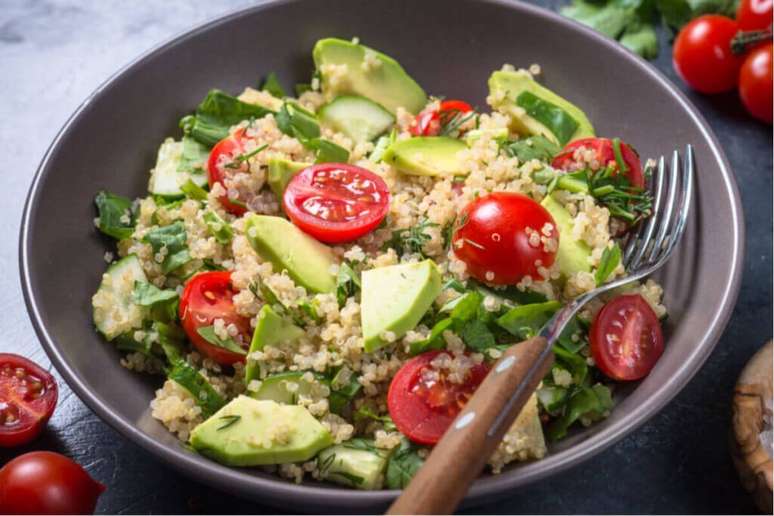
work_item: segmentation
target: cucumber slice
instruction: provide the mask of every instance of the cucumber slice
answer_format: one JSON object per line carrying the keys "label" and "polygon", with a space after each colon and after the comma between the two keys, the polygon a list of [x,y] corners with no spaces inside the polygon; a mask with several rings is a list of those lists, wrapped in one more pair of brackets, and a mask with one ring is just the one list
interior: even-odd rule
{"label": "cucumber slice", "polygon": [[318,456],[318,466],[322,480],[323,479],[364,490],[381,489],[384,478],[384,473],[389,455],[389,451],[376,448],[372,440],[359,438],[355,438],[338,445],[327,448],[320,452]]}
{"label": "cucumber slice", "polygon": [[174,198],[182,197],[184,193],[181,188],[189,179],[199,187],[207,187],[207,176],[201,168],[191,167],[191,159],[201,159],[202,164],[206,159],[205,155],[198,149],[191,149],[193,145],[204,147],[194,141],[187,142],[178,141],[168,138],[163,142],[158,151],[156,164],[151,173],[148,190],[151,194]]}
{"label": "cucumber slice", "polygon": [[363,97],[353,96],[340,96],[319,110],[318,116],[322,123],[347,136],[357,143],[371,141],[385,132],[392,126],[395,120],[392,114],[376,103]]}
{"label": "cucumber slice", "polygon": [[261,400],[271,400],[281,404],[296,405],[299,396],[309,396],[312,390],[313,384],[308,382],[303,379],[304,372],[285,372],[272,375],[263,380],[258,391],[251,394],[251,397]]}
{"label": "cucumber slice", "polygon": [[110,265],[103,275],[100,285],[92,300],[94,322],[98,330],[109,340],[133,329],[141,327],[143,319],[149,309],[135,304],[132,299],[135,282],[148,282],[139,260],[136,255],[130,255]]}

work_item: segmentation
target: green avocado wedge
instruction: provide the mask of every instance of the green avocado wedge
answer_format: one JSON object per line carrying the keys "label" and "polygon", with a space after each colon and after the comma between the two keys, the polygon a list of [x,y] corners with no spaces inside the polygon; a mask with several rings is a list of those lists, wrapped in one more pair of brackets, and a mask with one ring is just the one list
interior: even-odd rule
{"label": "green avocado wedge", "polygon": [[576,139],[595,136],[594,128],[584,112],[573,104],[536,82],[530,73],[524,70],[501,70],[493,72],[489,80],[490,100],[493,108],[508,115],[511,121],[511,129],[525,135],[541,135],[562,146]]}
{"label": "green avocado wedge", "polygon": [[560,273],[565,277],[569,277],[579,272],[591,272],[590,260],[591,256],[591,247],[581,239],[573,237],[574,222],[569,212],[551,195],[547,195],[540,203],[552,216],[559,232],[559,244],[556,257]]}
{"label": "green avocado wedge", "polygon": [[[349,94],[365,97],[375,102],[394,115],[400,106],[413,114],[417,113],[427,104],[427,97],[422,88],[410,77],[399,63],[389,56],[360,44],[336,38],[328,38],[317,41],[313,50],[313,58],[316,68],[322,79],[322,91],[329,98]],[[337,72],[330,71],[334,67],[340,67]]]}
{"label": "green avocado wedge", "polygon": [[383,161],[393,166],[405,174],[425,176],[455,176],[464,175],[462,162],[458,155],[460,151],[467,149],[467,145],[462,140],[441,136],[432,137],[417,137],[396,141],[389,146],[382,157]]}
{"label": "green avocado wedge", "polygon": [[304,330],[279,315],[272,309],[270,305],[265,304],[258,313],[258,321],[252,339],[245,368],[245,383],[247,384],[251,381],[258,378],[258,371],[254,362],[249,358],[249,354],[254,352],[263,350],[267,346],[271,346],[276,347],[284,343],[293,342],[304,334]]}
{"label": "green avocado wedge", "polygon": [[417,325],[441,291],[441,275],[432,259],[417,263],[401,264],[367,270],[362,273],[361,323],[363,330],[365,352],[371,352],[388,344],[383,337],[386,332],[392,332],[397,340]]}
{"label": "green avocado wedge", "polygon": [[291,179],[300,171],[313,165],[310,163],[299,162],[278,158],[271,158],[268,162],[267,182],[272,191],[281,203],[284,192]]}
{"label": "green avocado wedge", "polygon": [[334,444],[332,436],[304,407],[296,405],[284,405],[268,400],[258,400],[240,395],[194,429],[191,434],[190,443],[194,450],[222,464],[229,466],[253,466],[290,463],[309,460],[321,450]]}
{"label": "green avocado wedge", "polygon": [[334,256],[330,248],[306,234],[289,221],[281,217],[251,214],[246,218],[245,233],[251,245],[261,257],[271,262],[276,272],[286,271],[296,284],[314,293],[327,293],[336,291],[336,278],[331,272],[331,267],[335,262]]}

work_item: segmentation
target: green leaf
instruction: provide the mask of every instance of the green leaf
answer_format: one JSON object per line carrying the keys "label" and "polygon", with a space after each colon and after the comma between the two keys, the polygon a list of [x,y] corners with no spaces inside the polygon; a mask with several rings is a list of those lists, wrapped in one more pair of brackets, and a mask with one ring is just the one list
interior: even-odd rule
{"label": "green leaf", "polygon": [[298,83],[294,85],[294,89],[296,97],[300,97],[304,92],[311,91],[311,84],[307,83]]}
{"label": "green leaf", "polygon": [[214,326],[197,327],[197,333],[209,343],[237,354],[245,355],[246,351],[231,337],[223,339],[216,334],[214,330]]}
{"label": "green leaf", "polygon": [[595,274],[596,285],[598,286],[604,283],[616,269],[621,262],[622,252],[617,242],[612,248],[606,247],[603,252],[598,269]]}
{"label": "green leaf", "polygon": [[302,143],[309,148],[316,151],[316,158],[315,163],[347,163],[349,158],[349,152],[342,147],[328,140],[320,138],[316,138]]}
{"label": "green leaf", "polygon": [[286,95],[285,91],[279,81],[275,72],[270,72],[267,76],[263,84],[261,89],[269,93],[275,97],[281,99],[285,97]]}
{"label": "green leaf", "polygon": [[132,212],[132,201],[127,198],[104,191],[100,191],[96,196],[94,201],[98,211],[98,228],[101,232],[118,240],[129,238],[134,231],[135,223],[134,215]]}
{"label": "green leaf", "polygon": [[238,99],[219,90],[215,89],[210,91],[203,101],[197,108],[195,114],[184,117],[179,124],[186,134],[205,146],[210,148],[222,139],[228,136],[228,131],[230,127],[244,120],[258,119],[273,112],[263,107],[243,102]]}
{"label": "green leaf", "polygon": [[538,401],[545,410],[551,414],[554,415],[566,405],[568,394],[568,389],[563,387],[544,385],[536,391]]}
{"label": "green leaf", "polygon": [[230,225],[219,216],[218,214],[211,210],[207,210],[203,215],[203,219],[207,226],[208,232],[215,238],[217,242],[223,245],[226,245],[230,243],[233,237],[233,231]]}
{"label": "green leaf", "polygon": [[195,183],[189,178],[180,188],[183,193],[189,198],[195,200],[202,201],[206,200],[208,196],[208,192],[204,189]]}
{"label": "green leaf", "polygon": [[462,296],[451,301],[442,307],[440,311],[443,312],[450,311],[450,318],[456,322],[464,323],[474,318],[478,313],[478,309],[483,300],[482,294],[477,291],[470,291]]}
{"label": "green leaf", "polygon": [[579,385],[584,383],[588,377],[589,367],[584,357],[578,353],[568,351],[564,347],[555,345],[553,349],[555,356],[556,364],[563,367],[571,373],[574,383]]}
{"label": "green leaf", "polygon": [[303,143],[308,140],[317,139],[320,135],[320,129],[318,121],[314,115],[293,102],[285,102],[275,118],[279,129],[286,135],[296,138]]}
{"label": "green leaf", "polygon": [[[565,328],[557,340],[557,344],[563,347],[563,348],[571,353],[576,353],[586,345],[585,339],[579,321],[577,317],[573,317],[566,325]],[[576,339],[572,338],[576,335]]]}
{"label": "green leaf", "polygon": [[520,305],[542,303],[547,301],[547,297],[543,294],[537,292],[526,290],[521,290],[514,286],[509,286],[505,288],[499,288],[495,289],[484,284],[473,280],[470,283],[476,290],[485,296],[488,295],[501,300],[507,300]]}
{"label": "green leaf", "polygon": [[161,267],[163,273],[166,274],[175,270],[190,261],[191,257],[187,248],[187,236],[184,225],[182,221],[177,221],[172,224],[165,226],[152,229],[143,237],[143,242],[149,243],[152,246],[154,253],[158,253],[164,247],[167,253]]}
{"label": "green leaf", "polygon": [[395,431],[396,429],[394,423],[389,415],[384,416],[380,416],[374,412],[367,406],[363,404],[354,414],[354,420],[357,422],[367,419],[382,422],[385,430],[388,431]]}
{"label": "green leaf", "polygon": [[330,381],[331,389],[331,393],[329,397],[329,401],[330,411],[337,414],[341,414],[349,405],[352,401],[362,389],[362,385],[358,380],[358,376],[352,374],[347,384],[334,389],[332,385],[340,383],[336,381],[336,377],[341,373],[337,373]]}
{"label": "green leaf", "polygon": [[397,450],[393,452],[388,462],[386,474],[386,484],[388,489],[402,489],[406,487],[424,462],[417,452],[418,448],[407,439],[403,438]]}
{"label": "green leaf", "polygon": [[359,290],[361,286],[359,275],[354,271],[348,262],[345,261],[340,264],[337,279],[337,299],[339,307],[343,307],[349,297],[353,297]]}
{"label": "green leaf", "polygon": [[545,162],[549,162],[562,150],[559,146],[541,135],[538,135],[530,137],[508,142],[503,147],[509,156],[518,158],[522,162],[526,162],[535,159]]}
{"label": "green leaf", "polygon": [[488,327],[486,323],[479,319],[474,319],[467,322],[463,327],[460,335],[467,346],[474,350],[482,352],[495,346],[496,342],[494,336]]}
{"label": "green leaf", "polygon": [[562,305],[557,301],[546,301],[548,302],[516,306],[497,319],[497,324],[504,329],[513,335],[523,339],[533,337]]}
{"label": "green leaf", "polygon": [[137,305],[149,307],[160,303],[164,303],[175,300],[179,298],[178,294],[175,290],[169,289],[162,290],[151,283],[136,281],[134,287],[132,294],[132,301]]}
{"label": "green leaf", "polygon": [[410,355],[416,355],[432,349],[441,349],[444,344],[442,337],[443,332],[451,328],[454,321],[450,318],[446,318],[437,322],[433,327],[428,337],[422,340],[413,342],[410,345]]}
{"label": "green leaf", "polygon": [[620,36],[626,27],[632,20],[632,9],[628,9],[611,2],[606,5],[597,5],[581,0],[574,0],[572,5],[564,7],[559,11],[563,15],[586,25],[599,32],[611,38],[616,39]]}
{"label": "green leaf", "polygon": [[424,246],[432,237],[424,231],[428,228],[439,226],[435,223],[431,223],[428,219],[421,219],[419,223],[409,228],[396,230],[392,232],[391,238],[384,243],[383,250],[391,248],[400,254],[407,253],[415,253],[424,256],[423,251]]}
{"label": "green leaf", "polygon": [[565,436],[569,427],[582,417],[594,421],[601,419],[614,406],[609,388],[601,384],[597,384],[592,387],[584,387],[576,389],[570,396],[563,415],[554,421],[548,426],[546,434],[550,441],[555,441]]}

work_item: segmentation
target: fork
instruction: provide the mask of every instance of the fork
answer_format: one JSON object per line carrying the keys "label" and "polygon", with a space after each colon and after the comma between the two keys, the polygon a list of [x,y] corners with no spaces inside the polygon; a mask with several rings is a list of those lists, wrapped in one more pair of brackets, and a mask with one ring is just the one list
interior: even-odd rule
{"label": "fork", "polygon": [[692,199],[694,166],[694,150],[689,144],[685,152],[685,166],[681,166],[681,158],[677,150],[673,152],[669,173],[663,156],[659,159],[656,175],[649,180],[653,199],[652,216],[627,238],[621,259],[629,275],[604,284],[576,298],[556,313],[535,337],[508,348],[434,448],[423,466],[389,509],[387,514],[447,514],[452,512],[465,495],[471,483],[475,480],[514,421],[553,363],[553,346],[569,321],[591,300],[603,293],[648,276],[663,266],[675,249],[685,229]]}

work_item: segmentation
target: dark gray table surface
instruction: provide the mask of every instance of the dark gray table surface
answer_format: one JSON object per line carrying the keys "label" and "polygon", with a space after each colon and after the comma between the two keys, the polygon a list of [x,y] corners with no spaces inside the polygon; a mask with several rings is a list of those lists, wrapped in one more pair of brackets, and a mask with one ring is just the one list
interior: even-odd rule
{"label": "dark gray table surface", "polygon": [[[668,49],[653,64],[685,91],[711,124],[728,156],[741,189],[747,228],[747,245],[743,286],[731,323],[704,368],[668,406],[638,430],[592,460],[562,474],[513,493],[511,497],[469,510],[488,513],[748,513],[756,510],[739,483],[727,449],[731,395],[735,379],[746,361],[772,334],[772,129],[747,118],[734,94],[706,97],[687,91],[674,74]],[[50,363],[37,341],[25,310],[18,278],[17,243],[22,206],[31,178],[47,146],[75,107],[110,74],[146,50],[176,34],[217,15],[254,3],[244,0],[138,0],[131,2],[99,0],[0,0],[0,162],[4,181],[0,210],[0,299],[0,351],[23,354],[50,368]],[[277,511],[212,489],[185,478],[112,430],[85,407],[60,378],[61,393],[58,408],[44,436],[26,448],[55,450],[73,457],[109,488],[98,504],[99,513],[260,513]],[[0,463],[7,461],[16,452],[0,451]],[[535,2],[555,8],[562,0]]]}

